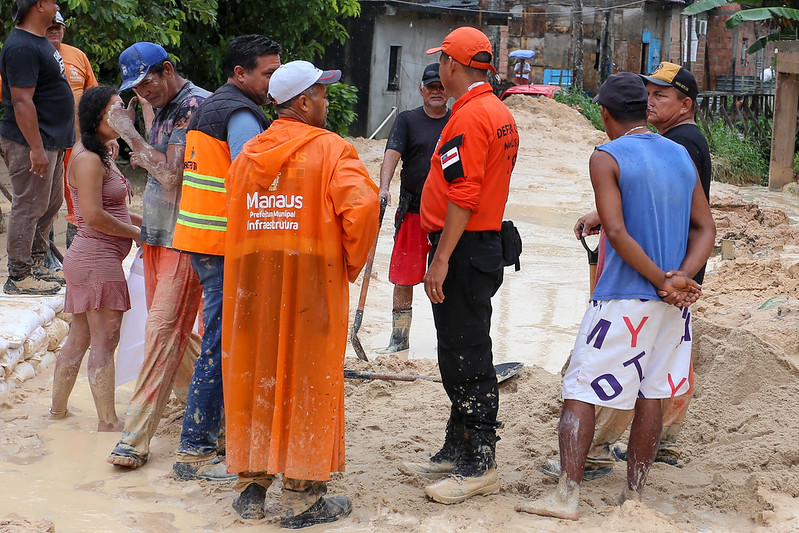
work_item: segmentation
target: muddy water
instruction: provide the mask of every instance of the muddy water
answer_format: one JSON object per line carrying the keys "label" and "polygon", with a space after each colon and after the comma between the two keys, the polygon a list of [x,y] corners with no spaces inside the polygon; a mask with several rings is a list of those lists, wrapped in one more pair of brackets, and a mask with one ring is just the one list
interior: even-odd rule
{"label": "muddy water", "polygon": [[[54,523],[58,533],[115,532],[165,532],[218,530],[219,508],[207,516],[191,506],[192,494],[203,490],[195,483],[181,484],[173,480],[169,482],[173,456],[172,451],[156,438],[153,442],[153,458],[146,467],[136,471],[124,471],[107,464],[104,460],[119,438],[119,433],[96,433],[96,418],[84,366],[70,401],[70,412],[74,415],[60,421],[49,421],[45,415],[49,402],[49,393],[38,394],[37,401],[40,407],[26,419],[38,440],[32,435],[30,444],[16,456],[0,462],[0,476],[4,493],[0,500],[0,516],[15,514],[30,520],[48,520]],[[32,387],[39,385],[50,388],[52,368],[25,384]],[[129,385],[118,389],[117,412],[124,413],[125,404],[131,393]],[[226,528],[234,531],[239,528],[232,523]],[[226,486],[226,495],[232,496],[231,488]],[[156,509],[169,509],[165,513]],[[155,503],[168,505],[156,507]]]}
{"label": "muddy water", "polygon": [[[503,284],[493,299],[492,335],[495,363],[520,361],[528,365],[538,365],[552,372],[558,372],[570,353],[588,298],[589,274],[586,252],[574,237],[571,227],[583,212],[577,204],[555,207],[548,207],[547,196],[555,194],[551,192],[538,196],[536,205],[508,204],[504,218],[514,220],[523,239],[522,269],[516,273],[512,267],[506,268]],[[370,359],[377,355],[376,350],[387,346],[390,334],[391,296],[393,287],[387,280],[387,270],[391,252],[393,229],[385,223],[378,242],[375,269],[369,286],[363,326],[358,335]],[[436,358],[436,341],[431,306],[421,286],[414,289],[414,305],[408,358]],[[351,288],[351,306],[357,305],[359,286]],[[354,356],[352,349],[348,347],[348,356]]]}

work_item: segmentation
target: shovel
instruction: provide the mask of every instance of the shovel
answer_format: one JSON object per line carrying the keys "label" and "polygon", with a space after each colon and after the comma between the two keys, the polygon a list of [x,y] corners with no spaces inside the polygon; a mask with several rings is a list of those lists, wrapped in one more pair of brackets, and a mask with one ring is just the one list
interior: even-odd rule
{"label": "shovel", "polygon": [[[379,236],[379,231],[367,257],[360,294],[358,307],[356,311],[350,335],[350,341],[358,358],[364,361],[369,361],[357,335],[362,323],[364,309],[377,243]],[[382,225],[383,218],[386,207],[386,201],[385,199],[380,202],[379,229]]]}
{"label": "shovel", "polygon": [[[440,376],[427,376],[406,374],[390,373],[382,373],[366,371],[350,370],[344,369],[344,377],[350,379],[361,379],[370,380],[375,379],[401,381],[411,381],[422,380],[436,382],[442,382]],[[520,362],[509,362],[494,366],[497,378],[497,382],[501,383],[516,375],[525,366]]]}
{"label": "shovel", "polygon": [[[596,273],[597,269],[599,244],[593,249],[590,248],[586,242],[585,237],[580,238],[581,243],[588,255],[588,260],[590,277],[589,288],[589,299],[593,293],[596,282]],[[597,230],[601,227],[598,225],[591,229],[593,230]]]}

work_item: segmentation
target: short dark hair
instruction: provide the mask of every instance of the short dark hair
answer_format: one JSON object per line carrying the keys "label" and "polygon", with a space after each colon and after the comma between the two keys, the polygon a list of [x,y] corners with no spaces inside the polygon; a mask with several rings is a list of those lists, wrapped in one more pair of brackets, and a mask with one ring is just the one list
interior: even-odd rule
{"label": "short dark hair", "polygon": [[149,74],[157,74],[161,76],[163,76],[164,66],[166,62],[172,62],[167,59],[164,60],[159,62],[149,68],[148,71]]}
{"label": "short dark hair", "polygon": [[249,74],[257,64],[259,57],[274,55],[278,55],[282,52],[280,44],[264,36],[255,34],[250,34],[237,37],[230,43],[225,57],[224,66],[224,72],[227,77],[233,77],[235,66],[242,66]]}
{"label": "short dark hair", "polygon": [[617,122],[624,124],[628,123],[646,121],[647,109],[645,108],[629,111],[616,110],[603,106],[609,113],[612,118]]}

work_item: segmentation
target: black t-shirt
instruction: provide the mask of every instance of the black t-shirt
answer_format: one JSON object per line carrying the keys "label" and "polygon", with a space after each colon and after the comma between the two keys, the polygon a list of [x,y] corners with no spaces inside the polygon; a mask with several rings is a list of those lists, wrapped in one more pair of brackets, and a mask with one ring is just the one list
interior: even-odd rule
{"label": "black t-shirt", "polygon": [[16,122],[14,111],[12,104],[10,87],[35,87],[33,102],[36,109],[41,137],[45,150],[57,150],[71,147],[75,142],[74,109],[74,101],[71,89],[64,75],[64,64],[60,54],[45,37],[40,37],[18,28],[14,28],[0,51],[0,76],[2,76],[2,101],[5,109],[0,126],[0,135],[19,143],[28,145]]}
{"label": "black t-shirt", "polygon": [[686,123],[674,127],[663,134],[663,136],[685,147],[693,161],[698,171],[701,183],[706,196],[709,201],[709,194],[711,178],[711,158],[709,148],[706,140],[696,124]]}
{"label": "black t-shirt", "polygon": [[416,204],[421,196],[424,184],[430,169],[430,161],[434,150],[442,131],[450,116],[450,110],[441,118],[435,119],[428,116],[425,112],[423,106],[400,113],[395,120],[387,141],[386,148],[395,150],[401,154],[402,165],[401,174],[401,194],[410,194],[416,196]]}
{"label": "black t-shirt", "polygon": [[[711,178],[711,160],[709,148],[707,143],[699,128],[696,124],[687,123],[676,126],[663,134],[663,136],[685,147],[693,161],[698,171],[701,183],[705,194],[709,202],[709,194]],[[698,284],[702,284],[705,272],[705,265],[694,277]]]}

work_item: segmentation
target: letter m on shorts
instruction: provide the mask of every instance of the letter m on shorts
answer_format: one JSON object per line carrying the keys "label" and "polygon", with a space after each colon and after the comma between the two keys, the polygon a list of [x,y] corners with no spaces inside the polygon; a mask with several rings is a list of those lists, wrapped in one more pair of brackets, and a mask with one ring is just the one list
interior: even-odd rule
{"label": "letter m on shorts", "polygon": [[601,349],[602,345],[607,334],[611,326],[611,322],[604,319],[600,319],[594,328],[589,334],[586,341],[586,344],[590,344],[593,339],[595,338],[593,346],[597,349]]}

